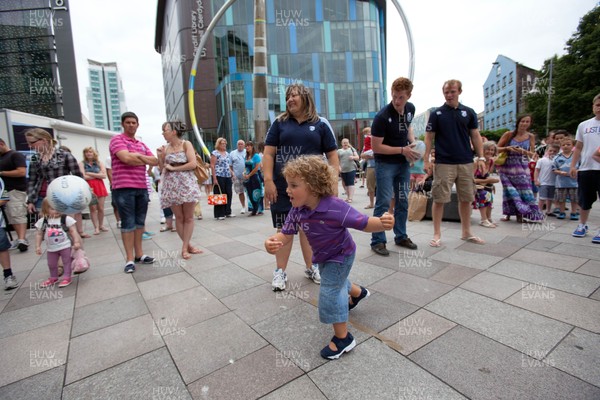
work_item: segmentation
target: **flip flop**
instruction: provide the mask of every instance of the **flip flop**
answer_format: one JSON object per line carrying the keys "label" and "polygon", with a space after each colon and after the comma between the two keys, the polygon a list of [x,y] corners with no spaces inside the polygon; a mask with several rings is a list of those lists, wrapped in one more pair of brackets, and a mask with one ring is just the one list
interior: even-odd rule
{"label": "flip flop", "polygon": [[476,244],[483,245],[485,244],[485,241],[482,239],[476,236],[471,236],[467,237],[464,237],[460,239],[463,240],[467,242]]}
{"label": "flip flop", "polygon": [[365,206],[364,209],[372,209],[375,207],[373,206],[367,205],[369,206]]}
{"label": "flip flop", "polygon": [[431,241],[429,243],[430,247],[440,247],[442,246],[441,242],[441,238],[439,239],[431,239]]}
{"label": "flip flop", "polygon": [[171,229],[171,228],[164,226],[165,227],[161,227],[159,231],[159,232],[163,232],[170,231]]}
{"label": "flip flop", "polygon": [[101,228],[100,226],[100,231],[103,232],[108,232],[109,230],[109,229],[103,226]]}
{"label": "flip flop", "polygon": [[502,216],[500,220],[504,222],[509,221],[510,221],[510,216]]}

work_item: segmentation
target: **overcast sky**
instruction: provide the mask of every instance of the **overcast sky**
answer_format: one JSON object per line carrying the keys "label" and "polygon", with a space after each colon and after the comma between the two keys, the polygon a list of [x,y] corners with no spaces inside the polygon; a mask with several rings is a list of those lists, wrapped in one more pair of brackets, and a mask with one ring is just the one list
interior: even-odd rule
{"label": "overcast sky", "polygon": [[[484,108],[482,86],[499,53],[531,68],[540,69],[544,60],[555,54],[564,55],[565,43],[577,29],[580,18],[598,4],[598,0],[454,0],[411,0],[399,2],[410,24],[415,50],[414,92],[411,99],[420,113],[433,106],[440,106],[443,102],[441,87],[446,79],[460,79],[463,83],[462,102],[480,112]],[[140,119],[140,128],[138,132],[153,150],[163,143],[160,126],[165,119],[164,95],[160,55],[154,49],[156,2],[151,0],[71,0],[70,5],[82,112],[89,117],[86,99],[86,89],[89,84],[87,73],[87,58],[102,62],[117,62],[123,83],[128,109],[137,113]],[[392,2],[388,2],[388,87],[396,77],[408,75],[408,54],[406,37],[401,20]]]}

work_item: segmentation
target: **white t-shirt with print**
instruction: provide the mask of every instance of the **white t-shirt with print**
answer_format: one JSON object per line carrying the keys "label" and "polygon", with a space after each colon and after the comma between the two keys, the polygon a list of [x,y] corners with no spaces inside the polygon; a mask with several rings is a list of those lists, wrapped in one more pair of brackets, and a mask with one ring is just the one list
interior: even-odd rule
{"label": "white t-shirt with print", "polygon": [[600,170],[600,163],[591,158],[600,146],[600,120],[594,117],[579,124],[576,135],[576,140],[583,143],[583,149],[580,156],[580,166],[579,171],[594,170]]}
{"label": "white t-shirt with print", "polygon": [[[47,226],[44,234],[44,238],[46,241],[47,247],[47,251],[52,252],[56,252],[68,248],[72,246],[71,242],[61,226],[61,218],[51,218],[47,217]],[[65,225],[69,228],[77,222],[72,217],[68,216],[66,218]],[[40,218],[35,224],[35,228],[38,230],[42,229],[44,218]]]}

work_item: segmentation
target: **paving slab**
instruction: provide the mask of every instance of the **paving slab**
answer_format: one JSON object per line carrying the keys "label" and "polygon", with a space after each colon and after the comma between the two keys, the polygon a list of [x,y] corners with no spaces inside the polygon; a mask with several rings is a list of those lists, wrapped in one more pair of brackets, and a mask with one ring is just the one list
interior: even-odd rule
{"label": "paving slab", "polygon": [[600,288],[596,290],[593,294],[588,297],[592,299],[599,300],[600,302]]}
{"label": "paving slab", "polygon": [[69,384],[156,349],[165,345],[160,336],[154,333],[154,324],[150,315],[146,314],[142,316],[129,320],[92,332],[71,339],[65,384]]}
{"label": "paving slab", "polygon": [[462,266],[460,265],[451,264],[432,276],[431,279],[439,282],[454,286],[457,286],[476,275],[482,272],[481,270]]}
{"label": "paving slab", "polygon": [[559,254],[553,254],[549,257],[547,251],[528,249],[521,249],[509,257],[511,259],[544,266],[569,271],[574,271],[587,262],[588,259]]}
{"label": "paving slab", "polygon": [[130,294],[106,300],[81,307],[75,309],[71,337],[75,337],[87,333],[113,325],[148,313],[148,309],[138,291]]}
{"label": "paving slab", "polygon": [[[281,353],[289,355],[296,365],[306,372],[311,370],[326,362],[320,355],[320,351],[331,339],[333,332],[330,324],[323,324],[319,322],[317,308],[304,302],[298,306],[255,324],[251,327],[263,337]],[[349,325],[349,329],[358,343],[367,339],[369,335]]]}
{"label": "paving slab", "polygon": [[575,328],[547,357],[553,366],[600,388],[600,335],[589,332],[579,328]]}
{"label": "paving slab", "polygon": [[234,264],[247,270],[251,270],[254,268],[270,263],[274,262],[274,256],[263,251],[255,251],[257,252],[242,255],[240,256],[231,258],[229,261]]}
{"label": "paving slab", "polygon": [[575,271],[576,272],[582,274],[598,277],[600,277],[600,261],[596,260],[588,260],[588,261]]}
{"label": "paving slab", "polygon": [[285,291],[273,292],[270,283],[266,283],[221,299],[222,303],[235,312],[236,315],[249,325],[252,325],[265,319],[282,312],[300,305],[302,300],[305,300],[311,296],[305,288],[308,286],[294,287],[290,284]]}
{"label": "paving slab", "polygon": [[199,286],[199,283],[191,276],[186,272],[181,272],[138,283],[139,290],[146,301],[159,298],[165,296]]}
{"label": "paving slab", "polygon": [[217,244],[210,246],[206,246],[207,249],[216,254],[226,259],[230,260],[239,256],[246,255],[253,253],[257,251],[256,247],[247,245],[242,243],[236,242],[226,241],[228,242],[221,242]]}
{"label": "paving slab", "polygon": [[[562,243],[550,250],[552,253],[568,255],[596,260],[600,260],[600,247],[596,244],[591,243],[591,239],[588,237],[584,238],[573,238],[577,240],[577,243],[586,243],[584,244]],[[565,235],[567,237],[571,237],[566,235]]]}
{"label": "paving slab", "polygon": [[48,278],[48,272],[46,271],[40,275],[36,274],[36,279],[32,281],[31,278],[34,273],[28,277],[28,279],[23,281],[18,289],[4,292],[11,296],[9,302],[5,307],[3,312],[14,311],[20,309],[51,302],[69,297],[75,296],[77,289],[77,282],[78,278],[69,286],[64,288],[60,288],[56,285],[41,289],[40,285],[44,280]]}
{"label": "paving slab", "polygon": [[372,264],[364,263],[356,259],[350,271],[349,280],[353,283],[363,286],[368,286],[394,273],[390,269],[376,266]]}
{"label": "paving slab", "polygon": [[216,370],[226,366],[269,344],[234,314],[230,312],[186,328],[178,334],[164,335],[164,340],[177,366],[184,381],[188,384],[210,374]]}
{"label": "paving slab", "polygon": [[0,363],[0,387],[49,370],[64,365],[67,361],[67,353],[69,346],[69,334],[71,326],[71,320],[65,320],[60,322],[16,335],[0,339],[0,345],[4,362]]}
{"label": "paving slab", "polygon": [[[339,360],[331,361],[309,373],[309,377],[325,395],[329,399],[398,399],[405,400],[417,398],[430,399],[464,399],[465,397],[458,393],[452,388],[441,381],[406,358],[374,338],[372,338],[359,345],[349,353],[342,356]],[[360,373],[349,373],[349,371],[360,371]]]}
{"label": "paving slab", "polygon": [[20,400],[43,399],[61,399],[61,395],[63,391],[63,382],[66,365],[62,365],[57,367],[21,380],[5,386],[0,387],[0,398],[7,400]]}
{"label": "paving slab", "polygon": [[600,302],[596,300],[586,298],[546,287],[546,286],[535,284],[530,284],[506,300],[506,302],[527,310],[585,329],[595,333],[600,333]]}
{"label": "paving slab", "polygon": [[163,334],[169,334],[179,328],[185,328],[198,323],[230,311],[230,310],[214,297],[208,290],[201,286],[197,286],[192,288],[158,298],[148,300],[147,304],[153,319],[159,330]]}
{"label": "paving slab", "polygon": [[218,298],[223,298],[255,286],[262,285],[266,281],[234,264],[229,264],[196,274],[195,278],[214,295]]}
{"label": "paving slab", "polygon": [[600,398],[600,388],[593,386],[527,355],[503,345],[463,327],[457,326],[439,338],[412,354],[409,358],[428,371],[469,398],[474,400],[491,398],[511,400],[518,399],[593,399]]}
{"label": "paving slab", "polygon": [[444,294],[453,289],[452,286],[400,272],[398,272],[371,286],[374,290],[421,307],[425,305]]}
{"label": "paving slab", "polygon": [[456,323],[513,348],[523,351],[529,351],[536,350],[542,359],[570,330],[571,326],[531,312],[458,288],[426,306],[426,309]]}
{"label": "paving slab", "polygon": [[64,298],[51,302],[49,302],[0,314],[0,339],[52,324],[72,318],[73,314],[74,300],[74,296]]}
{"label": "paving slab", "polygon": [[84,281],[80,282],[77,287],[76,307],[81,307],[98,302],[132,293],[137,292],[138,288],[131,274],[123,274],[119,275],[112,275]]}
{"label": "paving slab", "polygon": [[535,283],[578,295],[587,297],[600,286],[600,278],[588,276],[533,264],[514,260],[504,260],[489,269],[489,272],[500,274],[524,281]]}
{"label": "paving slab", "polygon": [[381,335],[399,345],[401,354],[408,355],[440,336],[449,330],[456,326],[456,324],[424,309],[420,309],[412,314],[385,330],[381,332]]}
{"label": "paving slab", "polygon": [[523,285],[523,281],[484,271],[460,285],[461,288],[499,300],[504,300],[516,292],[522,289]]}
{"label": "paving slab", "polygon": [[294,380],[265,396],[260,399],[263,400],[304,400],[308,399],[313,400],[328,400],[307,375],[304,375],[299,378]]}
{"label": "paving slab", "polygon": [[502,257],[485,254],[474,253],[472,252],[455,249],[446,249],[448,250],[432,255],[432,259],[463,266],[476,269],[484,270],[501,261]]}
{"label": "paving slab", "polygon": [[189,385],[189,389],[195,399],[208,398],[216,400],[245,399],[256,399],[301,376],[303,373],[287,355],[278,351],[273,346],[267,346],[254,352],[215,372],[196,381]]}
{"label": "paving slab", "polygon": [[358,306],[350,311],[349,317],[352,324],[359,329],[363,327],[371,331],[379,332],[389,327],[395,323],[416,311],[418,307],[414,305],[383,293],[373,292],[369,297],[360,302]]}
{"label": "paving slab", "polygon": [[499,244],[490,243],[488,237],[484,235],[482,238],[487,241],[485,245],[474,244],[474,243],[465,242],[456,248],[459,251],[463,251],[471,253],[500,257],[504,258],[509,256],[521,249],[524,243],[515,244],[505,243],[500,242]]}
{"label": "paving slab", "polygon": [[196,276],[198,273],[202,272],[225,265],[230,264],[229,260],[222,257],[213,253],[208,252],[200,255],[197,255],[192,262],[186,263],[182,268],[192,275],[192,276]]}
{"label": "paving slab", "polygon": [[527,244],[524,248],[541,251],[548,252],[560,244],[560,242],[548,240],[541,239],[537,239]]}
{"label": "paving slab", "polygon": [[71,384],[64,388],[62,400],[73,400],[89,398],[92,392],[94,398],[101,399],[188,399],[192,398],[178,373],[177,369],[165,348],[160,348]]}
{"label": "paving slab", "polygon": [[183,269],[191,260],[184,260],[180,258],[179,254],[171,258],[160,258],[166,252],[162,251],[157,254],[152,253],[151,257],[155,257],[155,261],[153,264],[143,265],[140,264],[136,265],[136,272],[132,275],[137,283],[139,283],[173,274],[181,273]]}

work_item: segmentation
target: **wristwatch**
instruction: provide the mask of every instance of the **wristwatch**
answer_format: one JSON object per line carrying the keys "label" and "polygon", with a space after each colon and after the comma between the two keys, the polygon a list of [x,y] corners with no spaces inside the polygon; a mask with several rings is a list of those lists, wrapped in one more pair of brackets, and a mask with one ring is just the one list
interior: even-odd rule
{"label": "wristwatch", "polygon": [[486,161],[485,157],[478,157],[477,160],[480,161]]}

